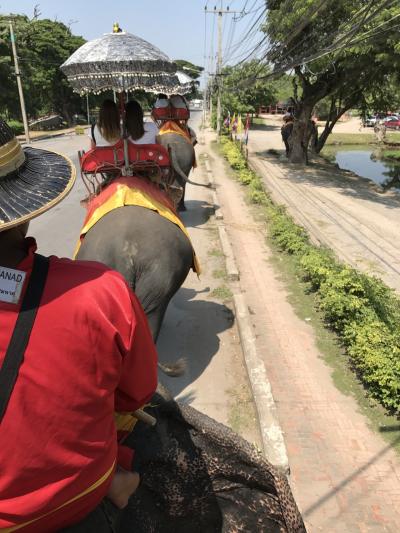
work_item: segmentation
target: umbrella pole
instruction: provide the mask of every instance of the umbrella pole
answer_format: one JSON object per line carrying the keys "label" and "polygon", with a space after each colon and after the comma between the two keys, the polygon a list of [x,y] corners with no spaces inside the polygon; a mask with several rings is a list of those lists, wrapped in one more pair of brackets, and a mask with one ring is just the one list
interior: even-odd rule
{"label": "umbrella pole", "polygon": [[129,165],[129,158],[128,141],[127,134],[125,128],[125,113],[126,111],[125,106],[126,94],[124,90],[123,92],[119,93],[120,120],[121,134],[123,139],[124,147],[124,175],[128,175]]}

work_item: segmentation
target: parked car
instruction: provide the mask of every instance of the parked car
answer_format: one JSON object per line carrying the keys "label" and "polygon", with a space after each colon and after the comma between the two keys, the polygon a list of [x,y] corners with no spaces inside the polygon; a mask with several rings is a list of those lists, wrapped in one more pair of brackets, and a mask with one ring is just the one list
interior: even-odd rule
{"label": "parked car", "polygon": [[376,116],[372,115],[368,116],[363,119],[363,127],[374,127],[376,123],[377,119]]}
{"label": "parked car", "polygon": [[397,114],[393,114],[388,116],[387,116],[383,119],[385,123],[389,121],[392,121],[394,119],[400,120],[400,116]]}
{"label": "parked car", "polygon": [[399,130],[400,128],[400,118],[398,117],[390,116],[392,117],[388,117],[388,120],[385,120],[385,124],[386,128],[394,129]]}

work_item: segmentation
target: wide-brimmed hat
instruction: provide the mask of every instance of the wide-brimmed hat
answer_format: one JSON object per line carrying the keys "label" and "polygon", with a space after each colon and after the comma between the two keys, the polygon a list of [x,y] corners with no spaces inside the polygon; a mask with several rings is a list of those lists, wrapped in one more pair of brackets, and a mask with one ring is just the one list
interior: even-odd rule
{"label": "wide-brimmed hat", "polygon": [[76,175],[76,169],[70,159],[56,152],[28,147],[23,148],[7,123],[0,119],[0,232],[23,223],[43,213],[61,201],[70,191],[75,181]]}

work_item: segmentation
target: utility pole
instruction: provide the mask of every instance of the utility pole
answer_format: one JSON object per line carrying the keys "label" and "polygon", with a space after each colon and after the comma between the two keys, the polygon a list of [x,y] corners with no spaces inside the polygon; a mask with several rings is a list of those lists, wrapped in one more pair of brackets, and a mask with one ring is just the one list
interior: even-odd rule
{"label": "utility pole", "polygon": [[15,37],[13,29],[12,21],[10,19],[9,23],[10,31],[10,36],[12,47],[15,69],[15,74],[17,79],[17,83],[20,101],[23,122],[26,142],[29,144],[30,140],[28,124],[26,113],[25,104],[22,86],[21,80],[21,76],[18,63],[18,59],[15,40]]}
{"label": "utility pole", "polygon": [[[217,88],[217,135],[219,139],[221,131],[221,104],[222,82],[221,72],[222,70],[222,19],[223,15],[232,14],[238,14],[243,12],[241,11],[233,11],[229,9],[229,6],[225,11],[223,8],[223,0],[221,0],[220,5],[220,9],[217,10],[216,5],[213,10],[209,10],[205,9],[205,13],[213,13],[214,15],[218,14],[218,45],[217,66],[216,70]],[[212,110],[212,96],[210,97],[211,102],[210,106]]]}

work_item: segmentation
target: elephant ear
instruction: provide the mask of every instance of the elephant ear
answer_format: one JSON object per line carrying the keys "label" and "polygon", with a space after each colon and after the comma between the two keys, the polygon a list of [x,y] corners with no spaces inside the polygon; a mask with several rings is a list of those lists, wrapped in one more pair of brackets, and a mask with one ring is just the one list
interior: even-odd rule
{"label": "elephant ear", "polygon": [[295,503],[286,478],[264,459],[256,449],[229,429],[186,405],[179,405],[170,398],[166,399],[160,395],[156,395],[149,410],[157,419],[156,427],[149,427],[139,422],[125,443],[136,450],[136,467],[141,473],[141,486],[131,499],[123,514],[119,531],[141,533],[155,532],[164,533],[262,532],[305,532],[304,524]]}

